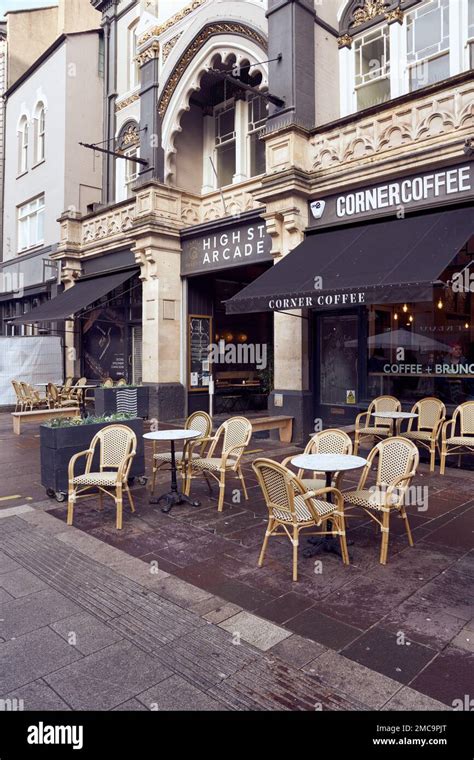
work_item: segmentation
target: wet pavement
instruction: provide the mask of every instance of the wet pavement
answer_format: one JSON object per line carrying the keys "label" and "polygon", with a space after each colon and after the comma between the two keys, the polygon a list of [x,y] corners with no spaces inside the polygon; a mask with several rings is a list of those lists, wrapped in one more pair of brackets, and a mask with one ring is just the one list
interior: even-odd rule
{"label": "wet pavement", "polygon": [[[137,512],[133,516],[125,503],[123,531],[116,531],[113,502],[106,499],[102,513],[95,497],[77,503],[73,530],[65,527],[66,505],[47,499],[39,480],[39,435],[37,426],[27,426],[20,437],[12,435],[9,415],[1,414],[0,429],[0,527],[10,525],[0,544],[8,570],[0,568],[0,601],[16,610],[10,627],[0,634],[6,643],[52,631],[58,637],[57,622],[65,617],[92,616],[107,628],[104,639],[122,660],[128,646],[137,647],[138,672],[143,652],[158,662],[162,670],[153,684],[139,682],[134,693],[120,701],[124,690],[103,703],[106,710],[131,701],[124,709],[150,709],[149,702],[176,692],[176,710],[183,699],[192,705],[194,689],[216,709],[253,709],[260,703],[262,709],[310,709],[311,699],[326,709],[448,709],[470,692],[474,671],[472,607],[474,472],[449,467],[445,476],[431,475],[423,463],[414,482],[423,498],[408,509],[415,545],[409,548],[401,519],[392,518],[388,564],[383,568],[378,561],[380,536],[364,516],[349,520],[352,562],[347,568],[336,555],[322,554],[306,560],[300,548],[298,583],[291,580],[291,545],[287,539],[271,538],[264,568],[256,567],[266,523],[266,508],[251,468],[251,459],[263,455],[280,461],[300,448],[273,440],[253,438],[243,464],[250,498],[245,502],[238,479],[228,481],[223,513],[217,513],[217,488],[210,497],[204,480],[193,480],[192,496],[201,501],[201,507],[177,506],[167,516],[149,502],[149,492],[141,485],[133,488]],[[74,587],[50,581],[61,575],[61,551],[71,540],[74,551],[96,563],[112,551],[114,572],[126,573],[128,567],[140,568],[146,584],[152,577],[156,596],[174,606],[173,614],[191,613],[206,622],[174,633],[163,649],[151,623],[141,629],[125,603],[107,617],[99,614],[108,594],[104,591],[99,604],[87,595],[74,599]],[[95,660],[80,666],[81,660],[99,656],[86,647],[73,662],[63,662],[64,675],[48,685],[70,707],[89,705],[90,695],[74,696],[81,680],[81,668],[96,667]],[[64,600],[39,598],[53,590],[78,608],[66,607],[54,622],[47,617],[38,629],[22,628],[22,601],[38,598],[38,609],[61,606]],[[31,560],[31,541],[12,540],[11,533],[24,533],[24,525],[55,545],[35,547],[42,556],[57,555],[57,564],[38,572]],[[272,685],[250,699],[247,685],[258,673]],[[214,634],[224,647],[221,660],[207,659]],[[280,678],[286,679],[293,701],[276,690]],[[169,473],[158,477],[156,493],[168,490]],[[343,489],[357,482],[357,472],[344,478]],[[47,687],[35,681],[38,694]],[[152,448],[146,447],[148,467]],[[33,509],[21,514],[22,504]],[[8,569],[8,559],[19,567]]]}

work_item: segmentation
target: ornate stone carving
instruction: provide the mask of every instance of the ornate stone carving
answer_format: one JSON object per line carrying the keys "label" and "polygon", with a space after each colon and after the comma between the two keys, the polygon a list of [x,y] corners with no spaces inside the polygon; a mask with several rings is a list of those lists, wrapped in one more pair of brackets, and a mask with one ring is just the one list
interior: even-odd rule
{"label": "ornate stone carving", "polygon": [[108,238],[123,237],[123,233],[131,229],[133,224],[135,208],[135,202],[131,200],[130,204],[119,206],[90,218],[85,219],[82,224],[82,231],[81,242],[83,246],[87,246],[97,241],[103,241]]}
{"label": "ornate stone carving", "polygon": [[115,109],[116,113],[119,112],[133,103],[138,101],[140,96],[138,92],[118,102]]}
{"label": "ornate stone carving", "polygon": [[390,3],[385,0],[365,0],[363,6],[356,8],[353,13],[353,17],[350,27],[356,27],[371,21],[379,16],[383,15],[388,11]]}
{"label": "ornate stone carving", "polygon": [[140,67],[149,61],[154,59],[158,57],[160,49],[160,45],[158,41],[154,41],[154,42],[136,56],[136,61]]}
{"label": "ornate stone carving", "polygon": [[403,24],[404,13],[403,10],[399,7],[396,8],[385,13],[388,24],[397,23]]}
{"label": "ornate stone carving", "polygon": [[353,39],[348,33],[342,35],[342,36],[337,39],[339,48],[343,48],[345,47],[350,48],[352,44]]}
{"label": "ornate stone carving", "polygon": [[162,24],[154,27],[143,34],[139,41],[140,46],[153,37],[158,37],[194,11],[206,2],[206,0],[194,0],[190,4],[186,6],[180,11],[175,14]]}
{"label": "ornate stone carving", "polygon": [[178,83],[187,67],[198,52],[210,37],[220,34],[236,34],[252,39],[264,49],[266,49],[266,41],[262,35],[253,29],[244,24],[227,22],[220,22],[222,23],[211,24],[205,27],[195,38],[182,56],[165,84],[159,103],[159,112],[161,116],[164,116],[174,91]]}
{"label": "ornate stone carving", "polygon": [[182,33],[179,33],[166,42],[163,46],[162,53],[162,58],[163,64],[166,60],[179,39]]}

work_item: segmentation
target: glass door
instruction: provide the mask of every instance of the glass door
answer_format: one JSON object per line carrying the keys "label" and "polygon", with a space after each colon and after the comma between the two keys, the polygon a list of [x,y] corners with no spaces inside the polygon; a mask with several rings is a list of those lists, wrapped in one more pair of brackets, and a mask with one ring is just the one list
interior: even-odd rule
{"label": "glass door", "polygon": [[317,373],[316,405],[322,418],[336,414],[344,414],[344,408],[354,411],[354,406],[358,403],[359,375],[359,343],[358,339],[359,327],[359,314],[353,312],[318,314],[317,322],[318,349],[316,353],[317,360],[316,375]]}

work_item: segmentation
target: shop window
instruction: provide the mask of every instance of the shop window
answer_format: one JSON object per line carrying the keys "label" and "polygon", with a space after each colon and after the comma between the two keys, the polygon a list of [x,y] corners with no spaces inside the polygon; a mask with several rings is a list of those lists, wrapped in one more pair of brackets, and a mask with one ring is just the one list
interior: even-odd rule
{"label": "shop window", "polygon": [[138,22],[137,19],[128,29],[128,54],[129,60],[128,83],[128,89],[131,90],[135,89],[138,85],[140,80],[139,67],[136,59],[137,53],[137,43],[136,30]]}
{"label": "shop window", "polygon": [[474,69],[474,0],[468,0],[468,38],[469,60],[469,67]]}
{"label": "shop window", "polygon": [[248,101],[248,135],[250,176],[256,176],[265,173],[266,166],[265,161],[265,144],[260,138],[260,133],[264,126],[268,117],[267,101],[259,95],[251,95]]}
{"label": "shop window", "polygon": [[[138,178],[138,168],[139,164],[134,161],[127,161],[125,163],[125,181],[128,198],[133,197],[132,186]],[[139,149],[137,145],[135,145],[125,151],[125,155],[130,158],[135,158],[139,157]]]}
{"label": "shop window", "polygon": [[43,194],[23,205],[18,208],[18,252],[22,252],[42,243],[44,239],[44,222],[45,200],[44,194]]}
{"label": "shop window", "polygon": [[388,101],[390,97],[390,59],[389,28],[385,26],[370,32],[357,39],[354,44],[355,66],[355,85],[357,101],[357,110]]}
{"label": "shop window", "polygon": [[321,369],[320,380],[320,403],[325,405],[355,404],[357,400],[358,380],[358,316],[353,314],[347,315],[323,315],[320,320],[320,338],[319,343],[320,349],[319,364]]}
{"label": "shop window", "polygon": [[231,102],[219,107],[215,111],[215,142],[217,162],[216,166],[218,186],[220,187],[231,184],[236,170],[236,139],[235,116],[235,103]]}
{"label": "shop window", "polygon": [[431,0],[407,14],[407,60],[409,71],[410,92],[449,77],[449,0]]}
{"label": "shop window", "polygon": [[21,174],[27,171],[28,167],[28,146],[29,134],[28,119],[25,114],[20,121],[18,132],[18,173]]}

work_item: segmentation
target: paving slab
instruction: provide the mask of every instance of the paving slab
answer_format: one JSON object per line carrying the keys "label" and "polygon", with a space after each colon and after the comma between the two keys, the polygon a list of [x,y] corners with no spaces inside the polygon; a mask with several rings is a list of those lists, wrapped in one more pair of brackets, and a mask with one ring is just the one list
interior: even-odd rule
{"label": "paving slab", "polygon": [[450,646],[444,652],[440,654],[421,671],[411,682],[410,686],[420,692],[451,707],[460,700],[464,701],[465,695],[472,695],[472,685],[474,681],[474,659],[472,654],[456,647]]}
{"label": "paving slab", "polygon": [[242,639],[246,641],[262,651],[266,651],[278,643],[291,635],[290,632],[264,619],[247,612],[243,611],[219,624],[221,628],[227,631],[231,634],[233,639]]}
{"label": "paving slab", "polygon": [[0,620],[0,635],[7,640],[41,628],[80,611],[79,607],[68,598],[54,589],[47,588],[20,598],[5,602],[2,606],[1,614],[3,619]]}
{"label": "paving slab", "polygon": [[327,651],[326,648],[315,642],[297,635],[292,633],[292,635],[273,646],[268,653],[275,655],[280,659],[296,668],[302,668],[310,662],[314,660],[322,654]]}
{"label": "paving slab", "polygon": [[395,694],[391,698],[382,708],[383,711],[443,711],[451,709],[447,706],[409,687],[404,686]]}
{"label": "paving slab", "polygon": [[39,679],[16,689],[12,692],[2,697],[5,700],[17,700],[17,704],[21,703],[21,710],[28,711],[68,711],[72,708],[41,679]]}
{"label": "paving slab", "polygon": [[51,625],[51,628],[70,644],[78,649],[78,651],[85,655],[91,654],[118,641],[123,637],[114,629],[98,620],[94,616],[83,612],[77,614],[63,619]]}
{"label": "paving slab", "polygon": [[48,588],[47,584],[35,575],[24,568],[20,568],[0,575],[0,587],[6,591],[12,596],[16,598],[28,595],[37,591]]}
{"label": "paving slab", "polygon": [[137,696],[137,699],[148,709],[154,711],[221,711],[227,709],[224,705],[181,677],[175,675],[163,681]]}

